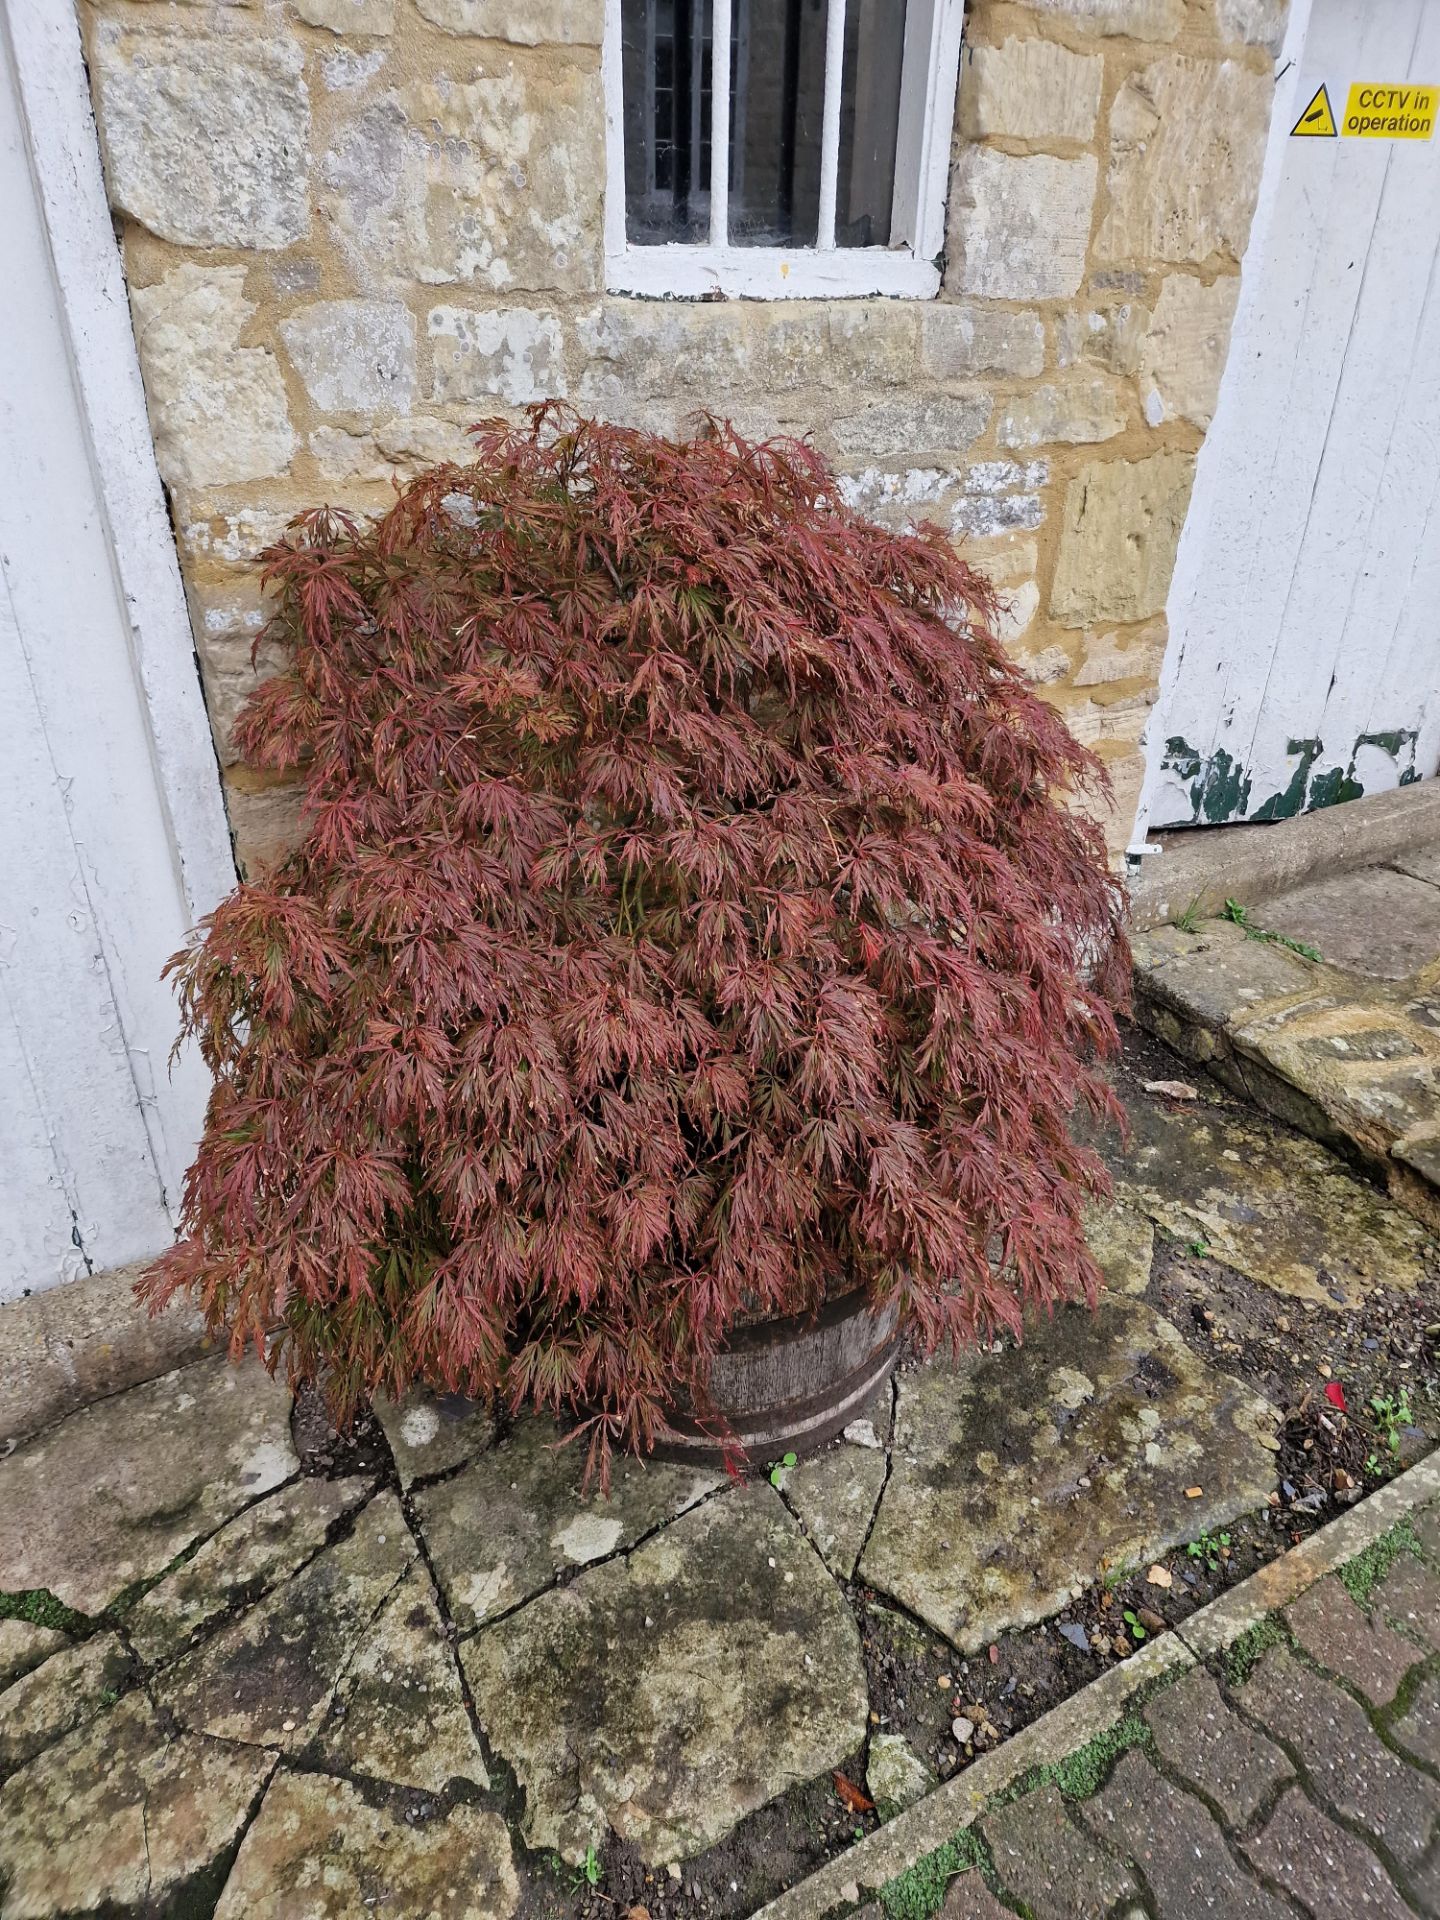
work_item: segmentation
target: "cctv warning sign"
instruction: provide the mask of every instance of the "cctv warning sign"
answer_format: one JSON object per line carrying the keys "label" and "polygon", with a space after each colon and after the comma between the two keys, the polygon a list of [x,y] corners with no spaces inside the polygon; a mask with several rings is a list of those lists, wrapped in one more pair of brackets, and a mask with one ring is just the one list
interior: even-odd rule
{"label": "cctv warning sign", "polygon": [[1342,136],[1364,138],[1430,140],[1434,131],[1440,88],[1412,83],[1395,84],[1358,82],[1350,86],[1341,128]]}
{"label": "cctv warning sign", "polygon": [[1292,137],[1310,137],[1333,138],[1338,134],[1326,86],[1322,84],[1317,90],[1292,129]]}

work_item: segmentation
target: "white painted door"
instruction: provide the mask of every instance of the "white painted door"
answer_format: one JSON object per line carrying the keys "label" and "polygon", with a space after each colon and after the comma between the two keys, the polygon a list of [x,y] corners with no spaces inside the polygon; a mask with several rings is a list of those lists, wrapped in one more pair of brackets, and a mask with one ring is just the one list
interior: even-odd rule
{"label": "white painted door", "polygon": [[125,296],[104,201],[74,19],[65,0],[13,0],[0,10],[0,552],[0,1301],[156,1252],[170,1241],[181,1180],[198,1135],[207,1085],[193,1053],[166,1070],[178,1019],[160,967],[233,877],[219,791],[169,531],[145,421]]}
{"label": "white painted door", "polygon": [[1159,700],[1147,733],[1147,780],[1136,837],[1164,825],[1272,819],[1435,774],[1440,762],[1440,133],[1428,140],[1293,137],[1290,131],[1323,81],[1339,122],[1351,82],[1440,83],[1440,5],[1434,0],[1314,0],[1307,20],[1293,23],[1257,214],[1217,416],[1202,455],[1169,603],[1170,641]]}

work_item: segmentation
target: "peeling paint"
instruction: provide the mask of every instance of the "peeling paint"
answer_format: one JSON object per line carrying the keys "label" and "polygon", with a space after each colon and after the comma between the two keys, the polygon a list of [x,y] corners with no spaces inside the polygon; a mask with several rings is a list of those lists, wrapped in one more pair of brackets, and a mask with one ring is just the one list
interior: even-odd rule
{"label": "peeling paint", "polygon": [[[1336,762],[1320,738],[1288,739],[1285,756],[1293,763],[1286,782],[1252,803],[1257,787],[1264,792],[1265,773],[1241,764],[1222,747],[1205,757],[1180,735],[1167,738],[1161,764],[1163,773],[1171,776],[1170,790],[1188,793],[1191,809],[1190,824],[1220,824],[1233,821],[1274,822],[1357,798],[1368,792],[1411,784],[1420,777],[1416,762],[1418,730],[1410,727],[1359,734],[1343,763]],[[1156,825],[1183,824],[1175,818]]]}

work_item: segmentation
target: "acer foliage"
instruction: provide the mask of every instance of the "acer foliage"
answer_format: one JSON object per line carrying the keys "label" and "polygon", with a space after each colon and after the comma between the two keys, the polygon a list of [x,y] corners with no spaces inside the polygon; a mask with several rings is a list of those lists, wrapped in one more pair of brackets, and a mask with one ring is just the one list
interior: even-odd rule
{"label": "acer foliage", "polygon": [[1104,1175],[1066,1131],[1073,1102],[1110,1105],[1092,1062],[1115,1042],[1111,1006],[1126,968],[1119,899],[1095,826],[1060,802],[1104,778],[992,638],[992,590],[932,531],[897,537],[842,509],[822,459],[802,443],[749,444],[718,427],[683,446],[542,407],[525,428],[477,428],[477,464],[421,476],[376,523],[315,511],[265,556],[291,668],[252,695],[238,737],[253,764],[305,770],[307,838],[276,873],[234,891],[175,960],[184,1019],[215,1075],[203,1142],[185,1188],[183,1237],[141,1283],[153,1305],[189,1288],[237,1352],[272,1335],[294,1378],[320,1378],[342,1418],[373,1391],[400,1394],[411,1381],[577,1415],[603,1467],[611,1445],[649,1449],[679,1394],[704,1407],[709,1360],[738,1318],[802,1312],[855,1284],[901,1308],[925,1346],[1020,1330],[1023,1312],[1097,1289],[1080,1213]]}

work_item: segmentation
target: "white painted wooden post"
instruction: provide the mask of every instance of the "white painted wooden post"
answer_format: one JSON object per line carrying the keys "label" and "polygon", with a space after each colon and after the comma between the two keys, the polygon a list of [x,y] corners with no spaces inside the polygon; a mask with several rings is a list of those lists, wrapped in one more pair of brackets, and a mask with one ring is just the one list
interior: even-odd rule
{"label": "white painted wooden post", "polygon": [[1130,851],[1139,856],[1149,827],[1286,815],[1300,805],[1434,775],[1440,766],[1440,143],[1290,136],[1297,116],[1323,80],[1338,113],[1353,79],[1432,81],[1440,69],[1440,8],[1426,0],[1303,0],[1292,9],[1262,183],[1218,408],[1200,457],[1168,602],[1170,637],[1159,696],[1146,736],[1147,775]]}
{"label": "white painted wooden post", "polygon": [[123,279],[106,202],[76,23],[68,0],[4,0],[0,10],[0,204],[5,210],[6,254],[0,301],[0,671],[0,1055],[6,1074],[0,1129],[0,1299],[157,1252],[169,1241],[184,1171],[197,1139],[209,1080],[193,1048],[168,1065],[179,1016],[160,966],[235,879],[214,754],[144,403]]}

